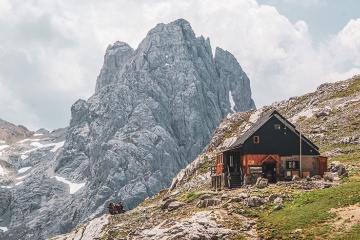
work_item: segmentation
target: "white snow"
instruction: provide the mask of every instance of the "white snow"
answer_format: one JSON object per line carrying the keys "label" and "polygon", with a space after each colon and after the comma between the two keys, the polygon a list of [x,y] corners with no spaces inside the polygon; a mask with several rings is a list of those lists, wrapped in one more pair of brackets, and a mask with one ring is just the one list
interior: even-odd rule
{"label": "white snow", "polygon": [[55,152],[64,145],[65,141],[60,142],[56,143],[53,145],[55,146],[54,149],[51,150],[51,152]]}
{"label": "white snow", "polygon": [[0,177],[2,175],[6,175],[8,173],[0,164]]}
{"label": "white snow", "polygon": [[26,175],[16,178],[16,180],[21,180],[29,176],[29,175],[30,174]]}
{"label": "white snow", "polygon": [[28,155],[24,155],[24,154],[20,156],[22,160],[26,160],[24,159],[28,158]]}
{"label": "white snow", "polygon": [[23,173],[32,168],[33,167],[25,167],[20,169],[19,168],[18,173]]}
{"label": "white snow", "polygon": [[8,188],[9,189],[13,187],[9,186],[1,186],[1,188]]}
{"label": "white snow", "polygon": [[15,186],[19,185],[23,183],[23,181],[16,183]]}
{"label": "white snow", "polygon": [[0,227],[0,230],[4,232],[8,231],[8,228],[6,227]]}
{"label": "white snow", "polygon": [[45,145],[40,143],[41,142],[33,142],[32,141],[31,146],[37,147],[34,149],[32,149],[24,152],[25,154],[42,148],[49,147],[53,146],[54,148],[51,150],[49,151],[54,152],[60,148],[64,145],[65,141],[62,141],[62,142],[46,144]]}
{"label": "white snow", "polygon": [[25,139],[18,142],[19,143],[23,143],[29,141],[33,142],[37,142],[41,140],[37,138],[34,139]]}
{"label": "white snow", "polygon": [[1,146],[0,147],[0,151],[2,151],[4,149],[9,147],[9,145],[3,145]]}
{"label": "white snow", "polygon": [[44,134],[38,133],[37,133],[32,136],[40,136]]}
{"label": "white snow", "polygon": [[235,103],[233,97],[232,98],[232,93],[233,92],[229,91],[229,99],[231,107],[230,110],[233,110],[231,111],[235,112],[234,107],[235,107]]}
{"label": "white snow", "polygon": [[51,178],[55,178],[58,181],[62,182],[69,185],[70,189],[70,194],[74,194],[76,192],[84,186],[85,186],[85,183],[73,183],[69,181],[62,177],[56,176]]}
{"label": "white snow", "polygon": [[1,140],[0,139],[0,144],[4,144],[6,142]]}

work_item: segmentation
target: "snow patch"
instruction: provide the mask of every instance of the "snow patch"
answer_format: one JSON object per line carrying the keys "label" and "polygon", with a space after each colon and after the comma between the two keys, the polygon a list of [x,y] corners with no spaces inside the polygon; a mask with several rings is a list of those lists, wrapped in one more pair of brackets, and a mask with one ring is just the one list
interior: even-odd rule
{"label": "snow patch", "polygon": [[4,232],[8,231],[8,228],[6,227],[0,227],[0,230]]}
{"label": "snow patch", "polygon": [[1,188],[5,188],[10,189],[13,187],[9,186],[1,186]]}
{"label": "snow patch", "polygon": [[230,111],[231,109],[234,113],[235,112],[234,107],[235,107],[235,103],[233,98],[232,95],[232,91],[229,91],[229,101],[231,106]]}
{"label": "snow patch", "polygon": [[24,159],[28,158],[28,155],[24,155],[24,154],[20,156],[22,160],[26,160]]}
{"label": "snow patch", "polygon": [[16,183],[15,186],[19,185],[23,183],[23,181]]}
{"label": "snow patch", "polygon": [[42,136],[44,134],[38,133],[36,133],[32,136]]}
{"label": "snow patch", "polygon": [[33,167],[25,167],[20,169],[19,168],[18,173],[23,173],[27,171]]}
{"label": "snow patch", "polygon": [[69,185],[70,189],[70,194],[74,194],[76,192],[84,186],[85,186],[85,183],[73,183],[69,181],[62,177],[56,176],[51,178],[55,178],[58,181],[62,182]]}
{"label": "snow patch", "polygon": [[1,146],[0,147],[0,151],[1,151],[6,148],[11,147],[8,145],[3,145]]}
{"label": "snow patch", "polygon": [[5,175],[9,172],[5,169],[0,165],[0,177],[1,175]]}
{"label": "snow patch", "polygon": [[22,143],[30,141],[33,142],[37,142],[41,140],[37,138],[35,139],[24,139],[18,142],[18,143]]}
{"label": "snow patch", "polygon": [[1,140],[0,139],[0,144],[4,144],[6,142]]}
{"label": "snow patch", "polygon": [[29,176],[29,174],[16,178],[16,180],[21,180]]}
{"label": "snow patch", "polygon": [[55,147],[51,150],[49,151],[54,152],[56,151],[64,145],[65,141],[62,141],[62,142],[46,144],[45,145],[38,142],[33,142],[32,141],[31,146],[37,147],[34,149],[33,149],[23,152],[26,154],[42,148],[51,147]]}
{"label": "snow patch", "polygon": [[55,152],[64,145],[65,141],[63,141],[61,142],[55,143],[54,145],[54,149],[51,150],[51,152]]}

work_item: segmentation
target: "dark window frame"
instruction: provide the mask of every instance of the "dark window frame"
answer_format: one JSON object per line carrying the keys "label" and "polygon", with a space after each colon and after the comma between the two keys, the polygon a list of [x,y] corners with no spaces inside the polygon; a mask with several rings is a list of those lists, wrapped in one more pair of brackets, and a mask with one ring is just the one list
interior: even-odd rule
{"label": "dark window frame", "polygon": [[253,136],[253,143],[255,144],[259,144],[260,142],[260,136]]}
{"label": "dark window frame", "polygon": [[300,162],[295,160],[287,160],[286,163],[286,169],[292,169],[290,170],[300,169]]}

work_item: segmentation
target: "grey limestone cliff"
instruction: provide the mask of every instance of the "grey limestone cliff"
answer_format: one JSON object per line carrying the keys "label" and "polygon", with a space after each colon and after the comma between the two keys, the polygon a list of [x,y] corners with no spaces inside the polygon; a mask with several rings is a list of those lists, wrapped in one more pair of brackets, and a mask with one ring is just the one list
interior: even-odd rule
{"label": "grey limestone cliff", "polygon": [[[159,24],[151,30],[135,51],[125,43],[117,42],[107,48],[103,67],[97,80],[96,92],[88,101],[78,100],[71,108],[72,115],[64,146],[48,163],[47,168],[39,167],[33,181],[22,185],[22,195],[35,188],[31,195],[34,200],[26,213],[15,212],[7,236],[11,239],[24,235],[31,239],[42,238],[69,231],[80,223],[91,219],[104,213],[109,200],[122,201],[127,209],[133,208],[146,198],[169,186],[174,176],[201,153],[211,139],[213,132],[221,121],[231,111],[242,111],[255,108],[251,95],[249,79],[243,71],[233,55],[217,47],[213,57],[210,40],[203,37],[196,37],[188,22],[181,19],[168,24]],[[55,182],[54,176],[62,177],[73,183],[86,183],[81,189],[70,195],[68,187]],[[29,204],[24,200],[24,208]],[[24,228],[17,221],[25,224]]]}

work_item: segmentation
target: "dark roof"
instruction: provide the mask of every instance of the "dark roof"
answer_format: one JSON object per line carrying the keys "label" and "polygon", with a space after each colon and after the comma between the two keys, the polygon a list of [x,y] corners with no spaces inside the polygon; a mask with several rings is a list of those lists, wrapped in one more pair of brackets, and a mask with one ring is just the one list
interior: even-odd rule
{"label": "dark roof", "polygon": [[[300,137],[300,133],[295,129],[297,128],[279,113],[275,110],[272,110],[264,115],[258,119],[259,120],[241,136],[230,146],[230,150],[231,149],[237,148],[243,145],[246,140],[250,137],[267,122],[270,118],[274,117],[276,118],[283,123],[286,127],[288,129],[293,132],[298,136]],[[318,150],[319,148],[303,135],[302,136],[302,140],[315,149]]]}

